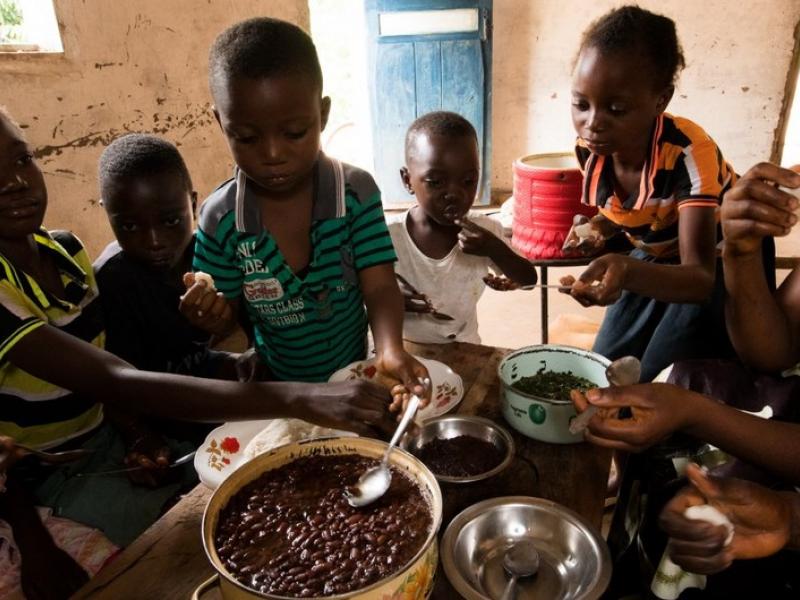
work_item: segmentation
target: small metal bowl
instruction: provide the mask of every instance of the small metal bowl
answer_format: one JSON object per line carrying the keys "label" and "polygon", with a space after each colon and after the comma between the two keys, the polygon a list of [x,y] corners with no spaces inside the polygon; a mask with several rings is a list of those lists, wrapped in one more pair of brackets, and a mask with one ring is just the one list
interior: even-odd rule
{"label": "small metal bowl", "polygon": [[576,513],[556,503],[539,498],[512,496],[491,499],[471,506],[455,517],[445,532],[441,546],[441,559],[447,578],[459,594],[468,600],[491,600],[501,596],[509,578],[502,565],[504,555],[515,542],[528,539],[534,543],[540,555],[540,571],[533,577],[518,580],[517,600],[546,598],[550,600],[594,600],[600,597],[607,587],[611,576],[611,563],[609,550],[600,535]]}
{"label": "small metal bowl", "polygon": [[434,474],[438,482],[455,483],[469,483],[487,479],[503,471],[511,462],[514,456],[515,448],[513,439],[507,430],[488,419],[474,416],[442,416],[427,420],[413,432],[407,434],[401,443],[401,447],[417,457],[422,447],[429,442],[437,438],[442,439],[448,439],[463,435],[468,435],[489,442],[502,451],[504,455],[502,462],[491,470],[471,476],[457,477]]}

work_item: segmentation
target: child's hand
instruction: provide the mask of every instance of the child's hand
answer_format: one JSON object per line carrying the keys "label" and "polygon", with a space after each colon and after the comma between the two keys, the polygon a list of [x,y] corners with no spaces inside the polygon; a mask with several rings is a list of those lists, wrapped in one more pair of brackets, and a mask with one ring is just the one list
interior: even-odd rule
{"label": "child's hand", "polygon": [[458,243],[460,248],[464,253],[486,257],[494,254],[499,244],[504,244],[494,234],[474,223],[465,217],[460,219],[455,219],[455,224],[462,228],[458,235]]}
{"label": "child's hand", "polygon": [[618,301],[625,286],[628,264],[628,257],[616,254],[607,254],[592,261],[576,281],[571,275],[560,279],[561,286],[571,288],[563,292],[569,294],[585,307],[592,306],[606,306]]}
{"label": "child's hand", "polygon": [[738,256],[761,253],[761,238],[768,236],[786,236],[797,222],[796,212],[800,203],[800,198],[774,186],[774,183],[789,189],[796,189],[800,187],[800,174],[769,163],[760,163],[748,171],[724,197],[721,208],[721,219],[726,254]]}
{"label": "child's hand", "polygon": [[152,488],[158,487],[164,483],[172,473],[168,468],[170,461],[170,450],[162,436],[152,432],[138,438],[128,450],[124,460],[125,467],[142,467],[138,470],[128,472],[129,478],[134,484]]}
{"label": "child's hand", "polygon": [[[785,547],[790,539],[793,513],[791,500],[788,494],[770,490],[751,482],[735,479],[712,478],[696,465],[691,464],[686,473],[691,485],[680,492],[666,505],[660,517],[660,526],[670,536],[669,545],[670,558],[677,564],[688,571],[701,574],[712,574],[724,570],[736,559],[748,559],[765,557],[773,554]],[[709,504],[724,514],[733,523],[734,531],[730,544],[726,544],[729,532],[725,526],[686,518],[684,513],[689,506]]]}
{"label": "child's hand", "polygon": [[235,320],[233,308],[223,294],[209,287],[205,279],[195,280],[195,273],[186,273],[183,277],[183,282],[187,290],[180,300],[179,310],[192,325],[209,333],[222,337],[228,335],[235,325]]}
{"label": "child's hand", "polygon": [[430,391],[422,382],[429,379],[429,374],[426,368],[410,354],[403,350],[388,350],[378,354],[375,364],[378,371],[396,379],[402,383],[392,388],[392,401],[389,409],[393,412],[402,412],[410,399],[411,392],[423,399],[420,408],[427,406],[430,401]]}

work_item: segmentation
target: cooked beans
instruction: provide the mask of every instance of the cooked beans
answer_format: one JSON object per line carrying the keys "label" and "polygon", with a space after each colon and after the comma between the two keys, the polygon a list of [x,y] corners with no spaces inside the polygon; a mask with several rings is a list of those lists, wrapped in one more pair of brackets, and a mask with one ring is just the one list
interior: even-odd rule
{"label": "cooked beans", "polygon": [[354,484],[365,470],[377,465],[377,460],[351,455],[305,457],[266,473],[237,492],[220,513],[215,539],[217,550],[224,566],[244,585],[261,592],[296,597],[326,596],[345,593],[364,588],[397,572],[419,551],[433,525],[430,510],[419,489],[409,477],[392,468],[392,485],[382,498],[366,507],[353,508],[347,502],[342,491]]}

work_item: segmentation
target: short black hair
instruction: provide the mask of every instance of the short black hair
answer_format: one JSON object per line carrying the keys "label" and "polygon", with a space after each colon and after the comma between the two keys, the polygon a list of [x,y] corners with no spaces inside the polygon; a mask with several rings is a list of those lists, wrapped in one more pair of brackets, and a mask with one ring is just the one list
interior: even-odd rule
{"label": "short black hair", "polygon": [[302,74],[308,76],[321,94],[323,81],[322,72],[314,43],[309,35],[296,25],[274,18],[261,17],[246,20],[229,27],[218,36],[211,47],[209,59],[209,79],[212,95],[222,85],[236,78],[259,79],[282,75]]}
{"label": "short black hair", "polygon": [[103,152],[99,162],[99,181],[101,198],[107,198],[111,188],[120,181],[148,175],[173,174],[182,180],[187,190],[191,192],[193,188],[189,172],[184,161],[175,145],[157,136],[139,133],[131,133],[115,139]]}
{"label": "short black hair", "polygon": [[609,12],[590,25],[583,35],[580,50],[592,47],[603,53],[616,53],[622,51],[642,53],[652,66],[652,73],[657,89],[674,85],[680,72],[685,66],[683,51],[677,36],[675,22],[670,18],[647,11],[635,5],[626,5]]}
{"label": "short black hair", "polygon": [[408,128],[405,140],[405,156],[407,161],[411,153],[416,138],[421,134],[438,135],[453,138],[469,137],[477,141],[477,134],[473,125],[465,118],[457,113],[446,111],[434,111],[417,118]]}

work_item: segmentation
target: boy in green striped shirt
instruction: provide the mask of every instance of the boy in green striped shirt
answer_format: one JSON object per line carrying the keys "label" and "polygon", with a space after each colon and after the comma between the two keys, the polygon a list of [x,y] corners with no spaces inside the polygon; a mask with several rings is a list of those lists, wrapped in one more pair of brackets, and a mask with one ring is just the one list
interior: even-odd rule
{"label": "boy in green striped shirt", "polygon": [[368,324],[373,329],[378,371],[404,384],[396,389],[396,406],[408,388],[423,393],[419,380],[428,376],[425,368],[402,348],[403,301],[394,278],[393,265],[396,258],[382,211],[379,191],[370,174],[326,156],[320,150],[320,135],[329,115],[330,99],[322,96],[322,74],[312,40],[301,29],[284,21],[258,17],[235,25],[217,37],[210,54],[210,83],[217,118],[236,162],[235,177],[221,185],[203,204],[200,215],[193,269],[211,274],[218,292],[190,276],[180,309],[194,324],[221,335],[231,326],[229,315],[243,302],[252,325],[257,353],[277,380],[325,381],[334,371],[366,356]]}

